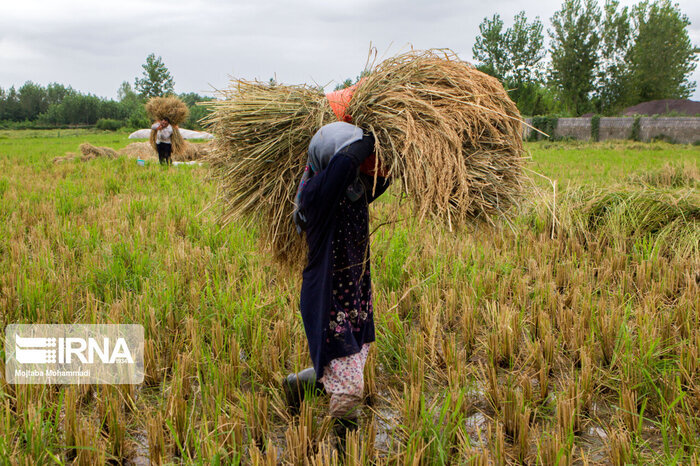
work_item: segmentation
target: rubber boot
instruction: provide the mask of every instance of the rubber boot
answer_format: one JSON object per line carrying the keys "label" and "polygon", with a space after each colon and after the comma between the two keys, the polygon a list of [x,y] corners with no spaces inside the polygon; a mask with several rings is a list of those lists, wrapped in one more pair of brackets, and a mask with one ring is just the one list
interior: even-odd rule
{"label": "rubber boot", "polygon": [[318,394],[324,392],[324,388],[322,383],[316,380],[316,376],[314,368],[310,367],[298,373],[289,374],[284,380],[282,384],[288,406],[294,412],[298,412],[304,397],[308,394]]}
{"label": "rubber boot", "polygon": [[334,421],[333,426],[333,430],[336,437],[338,456],[341,460],[345,458],[346,452],[347,433],[355,431],[359,428],[359,419],[356,417],[344,417],[342,418],[333,418]]}

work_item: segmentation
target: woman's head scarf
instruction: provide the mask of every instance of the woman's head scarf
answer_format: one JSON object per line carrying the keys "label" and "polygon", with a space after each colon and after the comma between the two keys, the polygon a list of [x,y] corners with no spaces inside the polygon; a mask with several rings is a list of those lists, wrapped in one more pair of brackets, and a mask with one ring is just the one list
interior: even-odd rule
{"label": "woman's head scarf", "polygon": [[[306,228],[306,219],[299,209],[301,192],[308,180],[327,167],[334,155],[347,146],[362,139],[363,133],[361,128],[345,122],[335,122],[323,126],[314,135],[309,146],[307,163],[296,194],[293,219],[299,233]],[[349,199],[354,202],[364,193],[364,186],[357,176],[354,181],[347,189],[346,194]]]}

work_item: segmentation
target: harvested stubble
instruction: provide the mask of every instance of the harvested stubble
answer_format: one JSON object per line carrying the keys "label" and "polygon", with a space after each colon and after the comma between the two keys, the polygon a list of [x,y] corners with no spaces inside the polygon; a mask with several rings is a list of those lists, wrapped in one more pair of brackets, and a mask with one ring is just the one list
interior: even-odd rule
{"label": "harvested stubble", "polygon": [[[377,159],[398,183],[399,189],[411,199],[414,211],[422,219],[429,216],[443,220],[452,228],[474,220],[485,220],[504,213],[520,196],[523,159],[521,116],[498,80],[475,69],[447,50],[411,51],[382,62],[357,87],[347,110],[354,123],[375,134]],[[304,86],[283,86],[236,80],[221,94],[224,99],[207,104],[213,109],[206,122],[216,138],[210,159],[214,177],[222,183],[223,223],[256,214],[263,218],[263,241],[272,248],[277,259],[294,262],[302,257],[304,245],[291,220],[295,191],[305,164],[308,145],[312,136],[322,125],[336,120],[325,96],[320,89]]]}

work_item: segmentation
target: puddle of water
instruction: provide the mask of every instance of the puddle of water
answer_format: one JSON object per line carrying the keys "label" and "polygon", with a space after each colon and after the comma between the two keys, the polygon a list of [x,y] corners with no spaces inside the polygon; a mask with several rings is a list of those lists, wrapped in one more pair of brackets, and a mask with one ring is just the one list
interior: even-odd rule
{"label": "puddle of water", "polygon": [[480,412],[478,412],[466,419],[465,423],[467,427],[471,430],[477,431],[481,430],[482,432],[486,430],[487,420],[486,416]]}
{"label": "puddle of water", "polygon": [[392,433],[399,423],[399,413],[388,408],[375,408],[373,411],[373,415],[376,421],[376,432],[374,441],[375,447],[378,451],[388,452],[390,448]]}
{"label": "puddle of water", "polygon": [[131,457],[125,460],[125,466],[148,466],[152,463],[150,461],[148,439],[145,430],[141,430],[133,435],[133,452]]}
{"label": "puddle of water", "polygon": [[475,447],[479,448],[483,448],[487,447],[488,441],[488,429],[489,419],[481,412],[477,412],[466,419],[465,423],[471,444]]}
{"label": "puddle of water", "polygon": [[607,440],[607,432],[602,428],[597,426],[593,426],[589,428],[588,428],[586,432],[586,435],[604,442],[605,441]]}

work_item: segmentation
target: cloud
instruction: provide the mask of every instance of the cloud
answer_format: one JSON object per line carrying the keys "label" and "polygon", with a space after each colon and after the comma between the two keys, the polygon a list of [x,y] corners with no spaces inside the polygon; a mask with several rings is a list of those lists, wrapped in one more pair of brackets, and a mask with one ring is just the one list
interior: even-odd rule
{"label": "cloud", "polygon": [[[226,86],[229,76],[266,80],[274,76],[286,83],[334,84],[358,75],[367,61],[370,43],[376,47],[380,57],[415,48],[447,47],[457,52],[463,59],[471,60],[471,48],[482,18],[499,13],[508,24],[517,12],[524,9],[531,20],[538,15],[548,28],[549,19],[560,6],[560,0],[547,0],[528,5],[510,0],[483,2],[456,0],[412,1],[400,0],[360,0],[353,2],[330,2],[326,0],[271,1],[261,2],[213,0],[121,1],[64,0],[60,1],[32,0],[5,5],[0,20],[0,86],[20,85],[29,79],[43,84],[56,81],[102,96],[115,97],[120,83],[141,75],[141,66],[149,52],[161,56],[173,75],[178,92],[202,92]],[[683,0],[681,8],[693,22],[689,33],[696,45],[700,40],[700,3]],[[700,82],[700,69],[693,78]]]}

